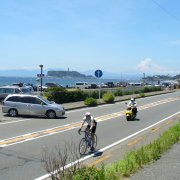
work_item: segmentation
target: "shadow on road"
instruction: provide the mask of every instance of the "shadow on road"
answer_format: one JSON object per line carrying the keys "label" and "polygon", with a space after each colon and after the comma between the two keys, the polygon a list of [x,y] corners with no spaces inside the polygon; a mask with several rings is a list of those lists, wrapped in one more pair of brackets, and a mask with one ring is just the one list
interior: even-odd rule
{"label": "shadow on road", "polygon": [[[16,118],[20,117],[20,118],[33,119],[31,118],[36,119],[49,119],[45,117],[32,116],[28,115],[19,115],[15,117],[11,117],[12,118]],[[64,116],[62,117],[57,117],[53,119],[65,119],[68,117]],[[5,114],[4,117],[10,117],[8,114]]]}

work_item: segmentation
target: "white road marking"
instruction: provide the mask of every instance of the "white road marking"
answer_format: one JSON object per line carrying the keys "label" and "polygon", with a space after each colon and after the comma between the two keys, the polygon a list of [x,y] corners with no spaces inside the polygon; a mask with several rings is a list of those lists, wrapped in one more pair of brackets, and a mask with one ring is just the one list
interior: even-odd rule
{"label": "white road marking", "polygon": [[[13,137],[7,139],[1,140],[0,141],[0,147],[5,147],[21,143],[26,142],[32,140],[38,139],[44,137],[59,133],[60,133],[74,129],[79,127],[80,125],[81,121],[80,121],[73,123],[64,125],[51,128],[43,130],[30,133]],[[114,113],[101,116],[96,118],[98,122],[102,122],[110,119],[125,115],[125,111],[121,111],[121,112]],[[169,102],[174,101],[180,98],[170,98],[168,99],[163,101],[158,103],[159,104],[155,103],[150,103],[150,107],[152,107]],[[138,109],[141,110],[148,108],[146,107],[147,105],[143,106],[142,106]],[[37,135],[34,137],[27,137],[31,135],[33,136],[34,133],[35,134]],[[48,131],[52,131],[53,132],[48,132]]]}
{"label": "white road marking", "polygon": [[[104,152],[105,151],[125,141],[145,131],[151,128],[156,125],[161,123],[179,114],[180,114],[180,111],[179,111],[175,113],[174,114],[163,119],[145,128],[130,135],[120,140],[115,142],[115,143],[109,145],[99,150],[98,151],[96,154],[96,152],[92,154],[88,155],[83,158],[82,158],[70,163],[64,167],[61,167],[60,170],[69,168],[70,167],[80,162],[82,162],[92,157],[97,154],[98,153]],[[50,174],[45,174],[47,175],[44,175],[35,179],[36,180],[43,180],[50,177]],[[53,172],[54,174],[59,172],[57,170]]]}
{"label": "white road marking", "polygon": [[[31,118],[25,118],[27,119],[17,120],[13,120],[9,122],[6,122],[0,123],[0,126],[3,125],[9,124],[22,122],[34,120],[34,117],[33,119]],[[115,104],[106,104],[96,107],[89,107],[83,108],[85,109],[83,110],[88,110],[98,108],[102,108],[106,106],[112,106]],[[74,110],[66,111],[66,114],[70,114],[69,113],[82,111],[83,109],[76,109]],[[127,100],[124,100],[120,102],[116,102],[116,104],[125,104],[123,103]],[[149,99],[155,97],[153,96],[148,96],[150,97],[146,97],[146,99],[149,98]],[[160,95],[156,95],[156,96],[160,96],[165,94],[161,94]],[[167,101],[167,99],[166,100],[160,100],[163,101]],[[137,101],[141,100],[142,99],[138,99]],[[168,98],[168,99],[172,99],[173,98]],[[152,104],[153,104],[153,103],[149,103]],[[153,102],[155,103],[157,102]]]}
{"label": "white road marking", "polygon": [[0,123],[0,125],[4,125],[14,123],[26,121],[33,120],[29,118],[28,119],[18,120],[13,120],[9,122]]}

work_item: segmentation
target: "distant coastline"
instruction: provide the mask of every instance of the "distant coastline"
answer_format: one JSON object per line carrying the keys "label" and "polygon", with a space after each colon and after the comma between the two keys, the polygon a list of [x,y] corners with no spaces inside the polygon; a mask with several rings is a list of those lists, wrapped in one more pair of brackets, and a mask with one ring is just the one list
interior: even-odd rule
{"label": "distant coastline", "polygon": [[76,71],[68,71],[70,70],[66,71],[58,70],[59,71],[52,70],[47,72],[47,77],[52,77],[67,78],[91,78],[93,79],[96,78],[91,75],[87,75],[80,73]]}

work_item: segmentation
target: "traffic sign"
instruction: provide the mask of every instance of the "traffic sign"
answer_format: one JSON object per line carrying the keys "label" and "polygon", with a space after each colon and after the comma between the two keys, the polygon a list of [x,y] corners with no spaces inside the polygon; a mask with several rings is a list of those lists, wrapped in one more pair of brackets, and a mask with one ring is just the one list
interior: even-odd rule
{"label": "traffic sign", "polygon": [[45,76],[44,74],[36,74],[38,75],[36,76],[41,78]]}
{"label": "traffic sign", "polygon": [[101,70],[100,71],[99,69],[95,71],[95,76],[98,78],[102,77],[103,74]]}

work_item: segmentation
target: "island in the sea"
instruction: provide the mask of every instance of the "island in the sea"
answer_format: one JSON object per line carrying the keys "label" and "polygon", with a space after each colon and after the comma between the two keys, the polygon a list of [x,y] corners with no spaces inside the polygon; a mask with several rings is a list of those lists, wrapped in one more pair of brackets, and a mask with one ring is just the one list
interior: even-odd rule
{"label": "island in the sea", "polygon": [[48,71],[47,74],[48,77],[52,77],[67,78],[92,78],[90,79],[94,78],[96,78],[91,75],[88,75],[82,74],[76,71],[68,71],[70,70],[66,71],[58,70],[59,71],[52,70],[50,71]]}

